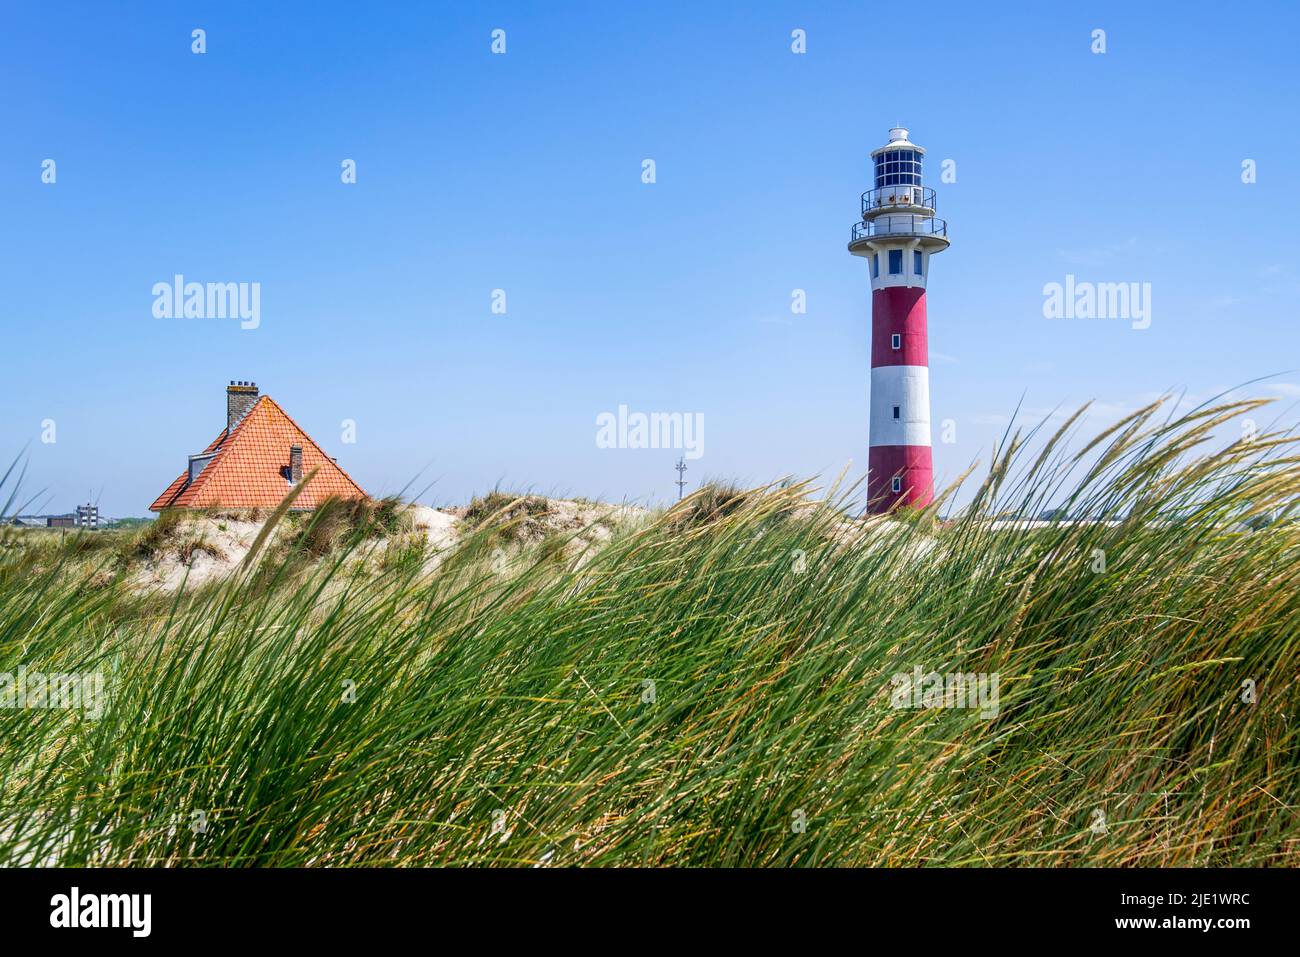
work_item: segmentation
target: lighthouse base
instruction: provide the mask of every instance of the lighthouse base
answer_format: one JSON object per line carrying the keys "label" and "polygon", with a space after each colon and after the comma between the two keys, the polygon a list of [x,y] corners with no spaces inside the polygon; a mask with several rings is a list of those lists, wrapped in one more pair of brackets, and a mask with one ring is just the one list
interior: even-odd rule
{"label": "lighthouse base", "polygon": [[[869,449],[869,467],[867,487],[869,504],[866,511],[873,514],[886,513],[899,506],[924,507],[934,499],[933,480],[932,451],[929,446],[909,445],[874,446]],[[894,491],[893,479],[899,478],[899,491]]]}

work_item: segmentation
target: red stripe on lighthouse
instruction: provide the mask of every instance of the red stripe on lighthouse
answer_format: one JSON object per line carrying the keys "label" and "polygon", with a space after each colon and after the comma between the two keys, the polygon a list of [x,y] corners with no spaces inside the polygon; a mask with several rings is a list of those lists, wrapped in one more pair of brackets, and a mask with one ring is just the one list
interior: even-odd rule
{"label": "red stripe on lighthouse", "polygon": [[[884,512],[898,505],[922,507],[933,501],[933,478],[932,451],[929,446],[874,446],[869,449],[868,498],[870,503],[869,510],[874,513]],[[900,477],[901,492],[894,492],[892,488],[893,477]]]}
{"label": "red stripe on lighthouse", "polygon": [[[872,367],[892,365],[928,366],[928,345],[925,291],[923,287],[890,286],[874,290],[872,296]],[[893,349],[892,335],[900,335],[900,348]]]}

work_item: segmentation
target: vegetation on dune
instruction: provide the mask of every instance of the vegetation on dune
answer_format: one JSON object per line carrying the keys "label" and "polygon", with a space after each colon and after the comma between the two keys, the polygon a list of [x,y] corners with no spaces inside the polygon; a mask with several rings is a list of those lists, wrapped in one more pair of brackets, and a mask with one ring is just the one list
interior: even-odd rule
{"label": "vegetation on dune", "polygon": [[[153,522],[143,526],[136,532],[128,537],[119,553],[120,561],[124,563],[131,560],[150,560],[156,558],[161,551],[173,544],[182,521],[183,513],[177,510],[162,511]],[[93,536],[82,536],[89,539]]]}
{"label": "vegetation on dune", "polygon": [[702,485],[698,490],[672,510],[669,523],[678,528],[690,528],[724,519],[748,505],[752,505],[755,497],[761,494],[761,490],[745,490],[730,482],[709,481]]}
{"label": "vegetation on dune", "polygon": [[542,496],[527,494],[516,495],[494,490],[486,495],[474,498],[466,508],[463,519],[469,528],[490,530],[493,541],[518,542],[540,539],[546,535],[547,529],[542,519],[550,509],[550,503]]}
{"label": "vegetation on dune", "polygon": [[[703,492],[611,541],[579,566],[551,548],[522,551],[504,568],[487,547],[509,502],[481,506],[477,530],[438,568],[400,561],[376,578],[345,559],[365,543],[355,534],[302,575],[285,573],[287,557],[267,549],[237,578],[165,599],[90,588],[65,564],[22,576],[0,574],[0,671],[103,672],[111,698],[96,719],[72,709],[0,709],[0,864],[331,865],[1300,865],[1300,751],[1297,744],[1300,529],[1294,521],[1300,477],[1285,436],[1265,435],[1215,451],[1204,445],[1220,424],[1255,407],[1239,402],[1164,422],[1153,405],[1072,452],[1073,421],[1034,450],[1010,437],[968,507],[940,524],[932,510],[845,535],[844,494],[811,505],[808,486]],[[999,676],[997,711],[896,706],[894,677],[917,669]],[[990,517],[1037,515],[1049,506],[1103,520],[1011,528]]]}
{"label": "vegetation on dune", "polygon": [[344,499],[329,497],[311,512],[295,514],[290,517],[291,533],[281,539],[282,547],[289,551],[297,551],[318,559],[342,548],[350,547],[367,538],[392,535],[398,531],[401,523],[401,501],[396,496],[379,499]]}

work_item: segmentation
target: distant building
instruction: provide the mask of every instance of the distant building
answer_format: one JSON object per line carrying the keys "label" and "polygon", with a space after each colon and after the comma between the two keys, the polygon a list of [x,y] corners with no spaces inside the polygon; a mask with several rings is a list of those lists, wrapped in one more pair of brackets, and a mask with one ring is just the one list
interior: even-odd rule
{"label": "distant building", "polygon": [[296,510],[312,510],[330,496],[350,499],[367,498],[366,493],[268,396],[259,394],[256,383],[232,381],[226,391],[226,428],[200,453],[188,456],[187,468],[155,500],[150,510],[215,508],[260,509],[275,508],[289,491],[314,469],[318,472],[293,503]]}
{"label": "distant building", "polygon": [[25,528],[42,528],[49,527],[49,516],[32,516],[14,516],[5,520],[6,524],[16,527]]}
{"label": "distant building", "polygon": [[77,512],[52,515],[22,515],[3,518],[3,524],[21,528],[106,528],[113,524],[112,520],[100,516],[97,505],[77,506]]}

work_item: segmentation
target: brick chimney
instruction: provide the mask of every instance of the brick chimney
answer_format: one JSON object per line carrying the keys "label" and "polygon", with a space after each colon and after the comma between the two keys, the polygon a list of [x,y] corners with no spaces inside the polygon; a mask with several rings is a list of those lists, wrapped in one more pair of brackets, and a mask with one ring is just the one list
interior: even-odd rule
{"label": "brick chimney", "polygon": [[302,447],[297,445],[290,446],[290,481],[295,484],[302,480],[303,461],[302,460]]}
{"label": "brick chimney", "polygon": [[232,431],[237,425],[251,410],[258,398],[259,392],[255,383],[242,381],[237,382],[232,380],[227,389],[227,434]]}

